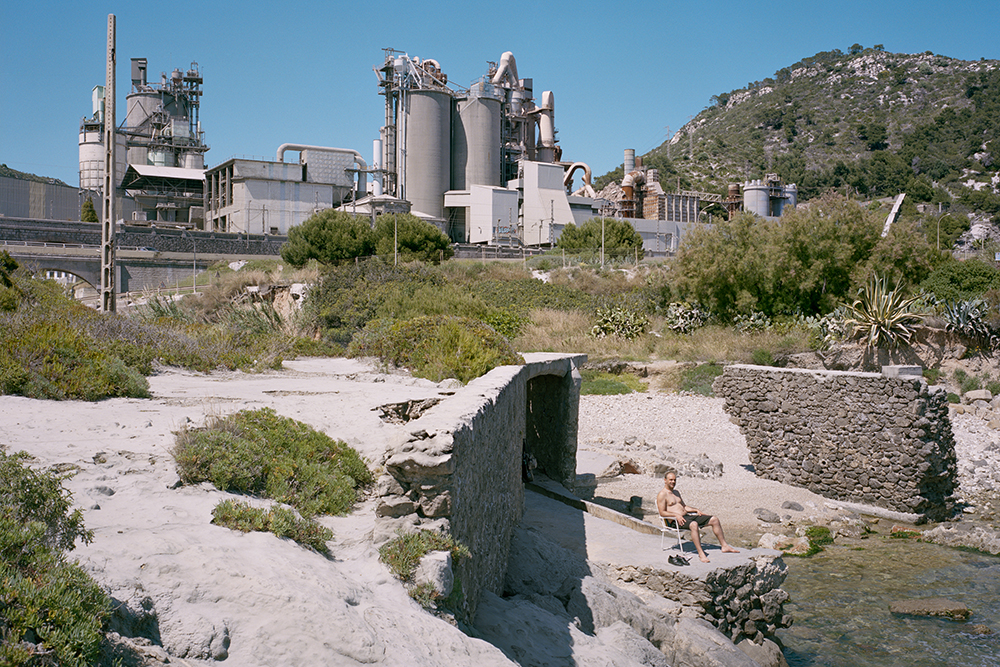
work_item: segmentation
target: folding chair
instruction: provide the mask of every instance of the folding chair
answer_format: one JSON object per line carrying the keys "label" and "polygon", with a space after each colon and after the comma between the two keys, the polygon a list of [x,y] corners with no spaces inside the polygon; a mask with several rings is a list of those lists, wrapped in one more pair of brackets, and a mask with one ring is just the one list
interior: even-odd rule
{"label": "folding chair", "polygon": [[664,537],[668,532],[672,532],[676,535],[678,547],[683,554],[684,550],[681,535],[681,528],[677,517],[660,516],[661,522],[661,550],[663,550]]}

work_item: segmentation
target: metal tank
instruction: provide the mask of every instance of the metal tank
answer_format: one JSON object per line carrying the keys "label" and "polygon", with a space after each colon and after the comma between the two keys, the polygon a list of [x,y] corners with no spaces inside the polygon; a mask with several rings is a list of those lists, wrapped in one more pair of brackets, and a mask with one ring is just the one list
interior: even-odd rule
{"label": "metal tank", "polygon": [[744,183],[743,192],[744,210],[755,214],[762,217],[767,217],[771,216],[769,189],[767,185],[758,180],[755,180]]}
{"label": "metal tank", "polygon": [[89,190],[100,191],[103,187],[103,173],[105,158],[102,131],[99,125],[91,125],[81,129],[79,137],[79,164],[80,188]]}
{"label": "metal tank", "polygon": [[406,148],[403,162],[404,190],[401,196],[410,202],[413,210],[438,219],[444,219],[444,193],[451,188],[451,93],[446,90],[425,90],[408,90],[403,112],[405,139],[400,143]]}
{"label": "metal tank", "polygon": [[458,101],[454,120],[452,154],[452,173],[451,190],[466,190],[473,185],[500,186],[501,136],[501,103],[499,99],[488,97],[472,97]]}
{"label": "metal tank", "polygon": [[624,163],[623,165],[624,169],[623,173],[628,174],[635,170],[635,149],[625,149],[624,154]]}

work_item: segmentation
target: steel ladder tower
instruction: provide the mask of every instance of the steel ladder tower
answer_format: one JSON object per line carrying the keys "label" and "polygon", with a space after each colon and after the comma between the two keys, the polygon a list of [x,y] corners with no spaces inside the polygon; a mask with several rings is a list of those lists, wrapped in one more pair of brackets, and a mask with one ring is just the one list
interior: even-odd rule
{"label": "steel ladder tower", "polygon": [[116,62],[116,16],[109,13],[107,33],[107,65],[105,95],[104,138],[105,156],[105,165],[103,187],[104,191],[101,256],[102,260],[100,309],[105,312],[116,312],[115,275],[116,261],[115,252],[116,212],[115,208],[116,186],[116,122],[115,118],[116,76],[115,68]]}

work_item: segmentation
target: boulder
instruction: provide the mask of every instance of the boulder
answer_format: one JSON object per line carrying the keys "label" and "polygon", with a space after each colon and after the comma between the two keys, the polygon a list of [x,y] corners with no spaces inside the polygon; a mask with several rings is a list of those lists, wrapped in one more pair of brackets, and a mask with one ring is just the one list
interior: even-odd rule
{"label": "boulder", "polygon": [[894,601],[889,604],[890,613],[909,615],[942,617],[958,621],[963,621],[968,619],[972,612],[964,604],[943,598],[927,598],[921,599]]}
{"label": "boulder", "polygon": [[988,390],[984,389],[979,389],[966,392],[963,396],[964,401],[968,404],[972,404],[978,401],[984,401],[988,403],[993,399],[992,393]]}
{"label": "boulder", "polygon": [[758,548],[772,549],[796,555],[807,554],[811,547],[808,538],[801,536],[796,537],[766,533],[760,537]]}
{"label": "boulder", "polygon": [[454,575],[452,567],[452,557],[450,551],[433,551],[426,554],[420,561],[413,575],[413,579],[416,584],[430,584],[441,597],[446,597],[451,593],[454,583]]}
{"label": "boulder", "polygon": [[762,667],[788,667],[788,664],[783,655],[780,647],[773,641],[766,639],[760,644],[755,643],[748,639],[745,639],[736,646],[742,651]]}
{"label": "boulder", "polygon": [[756,508],[753,513],[760,521],[768,523],[780,523],[781,520],[779,515],[772,511],[765,508]]}

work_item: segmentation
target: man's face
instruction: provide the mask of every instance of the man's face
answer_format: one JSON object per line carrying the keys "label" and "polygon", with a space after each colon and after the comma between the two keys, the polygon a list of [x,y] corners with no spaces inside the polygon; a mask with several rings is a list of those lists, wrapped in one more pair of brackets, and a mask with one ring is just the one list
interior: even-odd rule
{"label": "man's face", "polygon": [[665,476],[665,485],[668,490],[673,490],[676,484],[676,474],[670,473]]}

